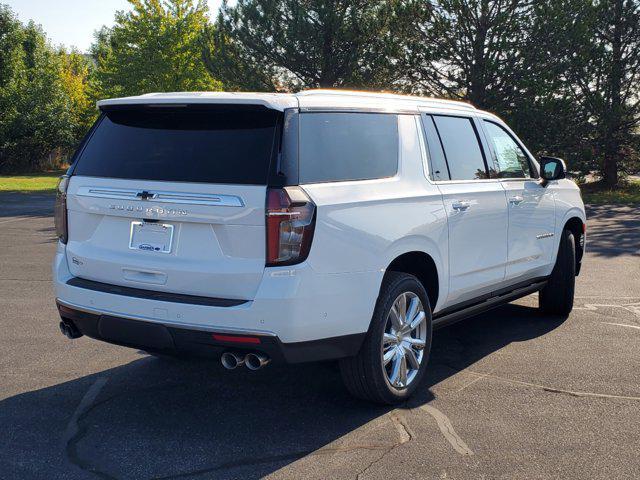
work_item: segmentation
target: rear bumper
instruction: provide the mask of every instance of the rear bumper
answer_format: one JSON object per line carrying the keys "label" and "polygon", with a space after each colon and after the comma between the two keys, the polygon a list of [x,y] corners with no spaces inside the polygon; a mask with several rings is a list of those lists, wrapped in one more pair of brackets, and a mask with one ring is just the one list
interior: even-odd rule
{"label": "rear bumper", "polygon": [[211,358],[217,358],[225,351],[232,350],[262,352],[278,363],[295,363],[336,359],[354,355],[358,352],[365,334],[357,334],[306,342],[282,343],[277,336],[261,334],[253,335],[230,335],[225,332],[208,331],[183,328],[157,323],[114,316],[95,311],[82,310],[57,300],[58,311],[63,322],[73,325],[82,334],[95,339],[118,345],[159,353],[184,355]]}
{"label": "rear bumper", "polygon": [[[176,295],[155,295],[151,289],[149,297],[131,293],[132,288],[84,288],[83,282],[75,282],[68,268],[64,245],[59,244],[53,266],[55,292],[58,303],[83,314],[73,318],[84,323],[77,327],[87,336],[151,351],[153,345],[144,345],[144,339],[122,339],[107,337],[100,329],[100,324],[111,325],[113,318],[136,322],[136,325],[152,325],[148,330],[167,331],[171,341],[160,344],[170,349],[206,350],[206,354],[215,347],[240,347],[232,344],[220,344],[212,339],[211,332],[233,335],[252,335],[260,337],[262,346],[252,350],[262,350],[274,357],[290,362],[309,361],[343,357],[357,353],[362,339],[368,330],[382,278],[383,272],[362,272],[339,274],[320,274],[304,263],[294,267],[266,268],[256,296],[251,300],[226,304],[202,302],[189,297],[176,299]],[[121,328],[126,329],[129,322],[120,322]]]}

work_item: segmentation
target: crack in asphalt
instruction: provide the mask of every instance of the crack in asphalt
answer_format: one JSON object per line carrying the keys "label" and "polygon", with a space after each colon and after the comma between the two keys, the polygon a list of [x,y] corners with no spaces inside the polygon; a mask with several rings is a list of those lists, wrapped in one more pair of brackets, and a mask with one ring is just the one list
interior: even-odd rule
{"label": "crack in asphalt", "polygon": [[94,402],[97,397],[104,386],[108,382],[108,377],[99,377],[95,381],[84,395],[69,422],[63,436],[64,449],[67,457],[70,462],[82,470],[93,474],[101,478],[108,480],[113,480],[114,478],[106,473],[98,470],[92,467],[86,462],[81,459],[77,451],[77,446],[79,442],[85,435],[88,430],[84,427],[80,427],[80,422],[94,406]]}
{"label": "crack in asphalt", "polygon": [[227,462],[214,466],[167,476],[151,477],[151,480],[169,480],[192,477],[209,473],[241,467],[275,463],[282,461],[298,460],[304,457],[309,457],[333,454],[338,453],[345,453],[353,451],[364,450],[376,451],[381,450],[385,451],[381,458],[393,448],[407,442],[401,441],[390,446],[382,444],[363,444],[338,447],[326,447],[316,450],[304,450],[281,455],[273,455],[257,458],[253,457]]}
{"label": "crack in asphalt", "polygon": [[491,374],[475,372],[467,370],[466,372],[473,375],[482,376],[486,378],[491,378],[508,383],[534,388],[551,393],[565,394],[570,396],[582,398],[599,398],[616,399],[636,401],[640,401],[640,396],[629,396],[610,394],[592,392],[574,391],[521,381],[511,379]]}
{"label": "crack in asphalt", "polygon": [[469,456],[474,455],[474,453],[456,432],[453,427],[452,423],[446,415],[436,408],[426,404],[419,407],[418,408],[430,414],[435,420],[441,432],[445,438],[458,453]]}
{"label": "crack in asphalt", "polygon": [[[163,476],[150,477],[150,480],[169,480],[187,478],[241,467],[297,460],[301,458],[342,453],[361,450],[378,451],[385,451],[382,455],[363,470],[363,472],[383,458],[388,453],[399,446],[412,440],[413,435],[404,417],[400,412],[394,411],[389,414],[389,418],[399,435],[400,439],[391,445],[385,444],[367,443],[334,447],[325,447],[315,450],[311,449],[297,451],[279,455],[270,455],[262,457],[243,458],[195,470]],[[63,437],[63,441],[67,457],[70,462],[82,470],[105,480],[117,480],[118,478],[93,466],[79,455],[77,447],[87,433],[88,429],[81,425],[82,423],[92,411],[120,396],[120,394],[115,394],[98,402],[94,401],[109,378],[100,376],[85,394],[68,425]],[[158,387],[151,387],[140,390],[144,391],[153,390]],[[161,388],[167,388],[166,384]],[[171,385],[172,389],[177,385]]]}
{"label": "crack in asphalt", "polygon": [[393,424],[400,437],[399,441],[392,445],[386,448],[384,452],[376,459],[371,462],[355,476],[356,480],[360,480],[364,474],[374,466],[383,460],[387,455],[400,446],[411,441],[415,437],[407,424],[406,418],[399,411],[395,410],[389,414],[390,420]]}
{"label": "crack in asphalt", "polygon": [[[356,480],[360,480],[374,467],[381,462],[398,447],[413,440],[414,436],[407,424],[406,418],[396,409],[386,415],[397,431],[399,439],[392,444],[376,443],[364,443],[333,447],[325,447],[315,450],[307,449],[276,455],[236,459],[208,467],[170,475],[151,477],[155,480],[168,480],[194,477],[237,468],[294,461],[302,458],[363,450],[383,452],[356,474]],[[70,462],[85,471],[103,479],[112,480],[117,478],[100,470],[81,458],[76,447],[88,432],[80,423],[96,408],[120,396],[116,394],[99,402],[94,402],[108,378],[102,377],[97,379],[83,398],[72,418],[65,433],[65,449]],[[589,397],[640,401],[640,397],[590,392],[574,391],[506,378],[491,374],[476,372],[454,366],[447,361],[440,363],[456,372],[464,371],[478,378],[464,386],[463,389],[481,379],[490,378],[512,384],[538,389],[546,392],[567,395],[580,398]],[[430,414],[435,420],[443,436],[460,455],[474,455],[474,453],[456,432],[449,418],[433,406],[424,404],[418,408]],[[618,305],[586,304],[584,310],[595,310],[599,307],[621,307],[628,311],[637,304]],[[458,340],[462,351],[456,352],[459,358],[465,357],[463,353],[468,347]],[[162,388],[168,388],[165,384]]]}
{"label": "crack in asphalt", "polygon": [[370,450],[372,451],[381,450],[385,451],[382,455],[372,462],[363,470],[359,473],[357,478],[373,465],[381,460],[393,449],[411,440],[413,436],[404,418],[398,411],[390,415],[390,419],[400,436],[400,440],[392,445],[378,444],[363,444],[335,447],[326,447],[316,450],[306,450],[280,455],[273,455],[259,458],[243,459],[238,460],[221,464],[215,466],[167,476],[153,477],[152,480],[171,480],[191,477],[244,466],[251,466],[263,464],[275,463],[281,461],[297,460],[304,457],[309,457],[362,450]]}
{"label": "crack in asphalt", "polygon": [[624,310],[630,313],[635,316],[640,317],[640,303],[634,303],[624,304],[596,304],[586,303],[579,307],[574,307],[574,310],[578,310],[594,312],[599,315],[610,316],[605,313],[601,312],[600,309],[611,308],[619,308]]}
{"label": "crack in asphalt", "polygon": [[380,457],[369,464],[364,470],[359,473],[357,479],[365,471],[380,460],[388,453],[395,448],[411,440],[413,436],[404,418],[399,412],[391,413],[390,419],[400,436],[400,440],[392,445],[378,444],[362,444],[334,447],[326,447],[316,450],[304,450],[281,455],[272,455],[260,458],[242,459],[223,463],[215,466],[167,476],[153,477],[152,480],[171,480],[196,476],[239,467],[273,463],[281,461],[297,460],[304,457],[309,457],[362,450],[383,450],[384,452]]}
{"label": "crack in asphalt", "polygon": [[617,323],[606,322],[602,322],[603,324],[615,326],[631,328],[640,330],[640,326],[634,325],[625,324]]}
{"label": "crack in asphalt", "polygon": [[[89,414],[97,408],[121,396],[121,393],[114,394],[98,402],[94,402],[102,388],[108,380],[108,377],[100,377],[94,383],[87,392],[81,401],[70,421],[63,437],[64,449],[69,462],[86,472],[93,474],[98,477],[108,480],[117,480],[117,478],[101,470],[82,459],[77,450],[77,446],[84,438],[89,430],[81,424]],[[158,387],[152,387],[139,389],[138,392],[151,391]],[[171,388],[178,386],[184,385],[184,383],[179,383],[170,385]]]}

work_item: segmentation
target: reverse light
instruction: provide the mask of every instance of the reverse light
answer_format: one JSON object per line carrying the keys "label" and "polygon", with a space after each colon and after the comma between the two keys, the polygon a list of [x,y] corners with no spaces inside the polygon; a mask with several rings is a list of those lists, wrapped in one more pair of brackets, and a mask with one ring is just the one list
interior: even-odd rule
{"label": "reverse light", "polygon": [[286,187],[284,188],[271,188],[267,190],[266,224],[267,230],[266,240],[267,266],[277,266],[297,264],[303,262],[309,254],[314,232],[316,207],[301,187]]}
{"label": "reverse light", "polygon": [[68,239],[68,224],[66,198],[67,190],[69,179],[69,175],[64,175],[60,177],[56,190],[56,197],[54,211],[55,230],[58,238],[63,244],[66,244]]}

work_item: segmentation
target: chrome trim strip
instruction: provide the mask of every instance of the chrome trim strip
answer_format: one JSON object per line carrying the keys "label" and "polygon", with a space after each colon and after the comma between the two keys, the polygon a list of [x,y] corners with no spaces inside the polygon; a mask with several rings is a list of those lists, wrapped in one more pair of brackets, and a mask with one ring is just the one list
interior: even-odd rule
{"label": "chrome trim strip", "polygon": [[155,323],[171,328],[181,328],[209,332],[248,335],[276,337],[276,334],[270,331],[254,330],[238,328],[207,326],[197,324],[169,322],[148,317],[125,314],[102,309],[89,308],[56,298],[56,302],[66,307],[87,313],[97,315],[104,315],[132,320]]}
{"label": "chrome trim strip", "polygon": [[434,110],[456,110],[467,113],[468,112],[472,112],[473,114],[480,113],[478,109],[472,105],[468,104],[450,104],[431,102],[426,102],[418,105],[418,109],[420,113],[428,113]]}
{"label": "chrome trim strip", "polygon": [[105,188],[83,187],[79,187],[76,193],[77,196],[83,196],[99,198],[120,199],[140,200],[137,196],[138,190],[110,189]]}
{"label": "chrome trim strip", "polygon": [[553,237],[556,235],[553,233],[544,233],[546,234],[541,234],[536,236],[537,239],[541,239]]}
{"label": "chrome trim strip", "polygon": [[377,107],[358,107],[360,106],[346,107],[317,106],[315,107],[302,107],[299,109],[301,113],[354,113],[369,114],[373,113],[401,115],[413,115],[418,114],[418,109],[409,107],[405,108],[389,107],[391,108]]}
{"label": "chrome trim strip", "polygon": [[88,187],[84,186],[77,189],[76,195],[84,197],[115,199],[124,199],[134,201],[151,201],[159,203],[164,203],[213,206],[236,207],[242,207],[245,205],[243,201],[240,197],[234,195],[216,194],[191,193],[160,191],[151,191],[148,193],[152,195],[152,200],[143,200],[138,195],[143,190],[121,189],[116,189],[100,187]]}
{"label": "chrome trim strip", "polygon": [[519,181],[526,182],[524,181],[538,182],[538,178],[503,178],[497,179],[493,179],[479,179],[457,180],[443,180],[433,181],[431,182],[437,185],[444,184],[459,184],[472,182],[477,183],[493,183],[512,182]]}

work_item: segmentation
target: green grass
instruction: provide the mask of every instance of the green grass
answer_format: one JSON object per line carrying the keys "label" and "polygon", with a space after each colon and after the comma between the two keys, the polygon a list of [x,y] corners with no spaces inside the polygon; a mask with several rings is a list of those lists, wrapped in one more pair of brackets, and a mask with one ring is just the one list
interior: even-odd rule
{"label": "green grass", "polygon": [[582,196],[585,204],[640,204],[640,181],[630,181],[616,189],[610,189],[605,187],[599,183],[586,184],[582,186]]}
{"label": "green grass", "polygon": [[63,170],[59,171],[53,171],[41,173],[9,176],[0,176],[0,192],[36,193],[54,193],[59,177],[65,172]]}

